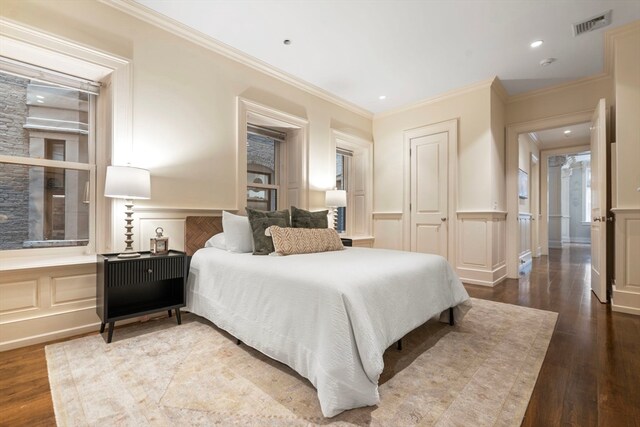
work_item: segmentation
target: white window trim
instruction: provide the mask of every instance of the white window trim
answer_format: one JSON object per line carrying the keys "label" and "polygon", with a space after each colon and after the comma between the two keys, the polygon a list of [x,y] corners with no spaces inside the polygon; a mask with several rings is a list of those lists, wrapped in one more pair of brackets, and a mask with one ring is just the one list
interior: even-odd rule
{"label": "white window trim", "polygon": [[[301,130],[302,140],[297,142],[300,146],[298,160],[300,167],[299,176],[291,176],[291,172],[286,169],[288,157],[281,158],[280,165],[280,194],[277,206],[289,207],[280,203],[288,202],[289,183],[292,179],[299,183],[298,207],[308,209],[308,156],[309,124],[308,120],[286,113],[245,98],[237,97],[237,133],[236,156],[237,167],[236,180],[236,202],[235,210],[243,213],[246,206],[247,176],[247,129],[250,115],[262,117],[267,121],[281,123],[283,127]],[[282,152],[280,156],[287,156]],[[290,144],[289,140],[285,144]]]}
{"label": "white window trim", "polygon": [[[331,157],[331,176],[335,187],[336,165],[336,149],[339,147],[354,153],[359,152],[363,152],[366,159],[365,186],[366,201],[365,206],[365,222],[364,226],[365,234],[359,236],[372,236],[372,226],[373,222],[372,218],[373,210],[373,142],[335,129],[331,129],[331,145],[330,149]],[[355,228],[352,223],[353,217],[353,212],[348,207],[353,205],[352,195],[347,192],[347,220],[345,236],[358,237],[350,232]],[[349,174],[353,176],[355,165],[352,159]],[[351,176],[350,181],[354,181]]]}
{"label": "white window trim", "polygon": [[[86,255],[93,255],[97,252],[111,252],[116,236],[121,234],[119,227],[112,227],[111,222],[117,204],[101,196],[104,192],[104,182],[107,163],[125,164],[131,159],[132,149],[132,77],[130,60],[102,52],[31,28],[0,17],[0,55],[37,66],[55,70],[66,71],[85,79],[101,82],[103,84],[96,108],[96,120],[99,125],[95,127],[95,167],[94,186],[91,190],[90,199],[95,214],[90,218],[90,245],[82,247],[37,248],[0,251],[1,264],[11,269],[12,260],[16,260],[22,266],[28,265],[30,257],[38,267],[44,267],[43,256],[50,261],[46,264],[53,266],[66,263],[65,259]],[[117,145],[111,142],[117,140]]]}

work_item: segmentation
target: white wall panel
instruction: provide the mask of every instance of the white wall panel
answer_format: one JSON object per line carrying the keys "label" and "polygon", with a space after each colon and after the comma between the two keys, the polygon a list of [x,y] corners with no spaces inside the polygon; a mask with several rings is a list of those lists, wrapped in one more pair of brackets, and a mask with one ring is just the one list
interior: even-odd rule
{"label": "white wall panel", "polygon": [[80,275],[55,277],[51,277],[51,302],[52,306],[72,302],[94,300],[96,296],[96,278],[95,274]]}
{"label": "white wall panel", "polygon": [[467,219],[461,221],[460,234],[461,232],[462,243],[460,249],[460,263],[464,265],[472,265],[486,267],[488,266],[487,261],[488,256],[487,251],[487,223],[485,219]]}
{"label": "white wall panel", "polygon": [[0,284],[0,314],[6,314],[18,311],[32,310],[37,308],[38,304],[38,285],[37,280],[30,280],[18,282]]}

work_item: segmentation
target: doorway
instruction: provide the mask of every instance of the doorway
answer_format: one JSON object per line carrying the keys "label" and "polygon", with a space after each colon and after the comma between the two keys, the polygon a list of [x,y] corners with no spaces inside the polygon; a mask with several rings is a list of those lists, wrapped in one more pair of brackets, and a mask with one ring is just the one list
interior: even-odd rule
{"label": "doorway", "polygon": [[405,170],[404,183],[404,219],[404,249],[410,251],[437,254],[446,258],[455,266],[455,240],[457,184],[457,120],[448,121],[404,131]]}

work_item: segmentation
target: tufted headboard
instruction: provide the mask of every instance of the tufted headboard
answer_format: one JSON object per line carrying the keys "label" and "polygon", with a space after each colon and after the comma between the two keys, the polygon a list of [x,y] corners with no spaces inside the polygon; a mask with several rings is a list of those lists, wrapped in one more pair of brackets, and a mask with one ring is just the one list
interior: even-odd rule
{"label": "tufted headboard", "polygon": [[218,216],[187,216],[185,223],[185,251],[188,256],[192,256],[198,249],[203,248],[207,240],[214,235],[222,232],[222,218]]}

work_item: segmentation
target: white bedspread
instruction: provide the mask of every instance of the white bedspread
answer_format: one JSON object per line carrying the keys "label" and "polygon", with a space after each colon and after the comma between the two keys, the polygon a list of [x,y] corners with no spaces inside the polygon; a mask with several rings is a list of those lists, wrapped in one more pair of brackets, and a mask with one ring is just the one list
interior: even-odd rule
{"label": "white bedspread", "polygon": [[378,380],[383,368],[383,354],[386,348],[409,332],[433,317],[441,315],[448,320],[448,307],[456,306],[455,319],[459,321],[470,306],[469,296],[446,260],[439,256],[379,249],[347,248],[343,251],[284,256],[259,256],[231,253],[214,248],[205,248],[196,252],[192,259],[188,281],[187,310],[208,319],[234,336],[272,358],[285,363],[310,380],[317,390],[322,411],[325,417],[332,417],[347,409],[375,404],[379,401]]}

